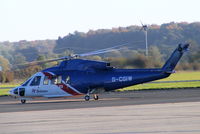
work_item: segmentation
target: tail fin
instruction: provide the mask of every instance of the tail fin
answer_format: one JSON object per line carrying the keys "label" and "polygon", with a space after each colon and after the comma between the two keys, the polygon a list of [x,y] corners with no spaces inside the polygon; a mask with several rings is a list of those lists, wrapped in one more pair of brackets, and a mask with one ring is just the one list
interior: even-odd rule
{"label": "tail fin", "polygon": [[162,68],[164,70],[167,72],[172,72],[178,62],[182,56],[184,52],[186,52],[188,50],[189,44],[179,44],[178,46],[174,51],[170,57],[167,61]]}

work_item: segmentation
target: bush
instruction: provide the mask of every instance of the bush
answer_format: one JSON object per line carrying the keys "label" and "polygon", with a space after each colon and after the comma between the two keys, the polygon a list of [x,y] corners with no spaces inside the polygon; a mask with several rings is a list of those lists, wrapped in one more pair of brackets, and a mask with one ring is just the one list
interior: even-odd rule
{"label": "bush", "polygon": [[3,83],[12,82],[14,79],[14,73],[12,72],[6,71],[8,72],[0,72],[0,82]]}
{"label": "bush", "polygon": [[4,72],[0,72],[0,82],[3,83],[6,81],[6,77]]}
{"label": "bush", "polygon": [[14,79],[14,73],[12,72],[5,72],[6,79],[5,82],[12,82]]}

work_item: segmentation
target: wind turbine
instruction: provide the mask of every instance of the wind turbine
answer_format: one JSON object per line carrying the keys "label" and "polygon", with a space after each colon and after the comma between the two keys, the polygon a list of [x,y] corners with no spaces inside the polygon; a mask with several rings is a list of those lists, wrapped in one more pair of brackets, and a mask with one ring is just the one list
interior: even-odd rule
{"label": "wind turbine", "polygon": [[145,23],[145,25],[141,22],[142,27],[141,30],[144,30],[145,35],[145,39],[146,49],[146,56],[148,56],[148,40],[147,42],[148,37],[147,39],[148,34],[147,33],[148,27]]}

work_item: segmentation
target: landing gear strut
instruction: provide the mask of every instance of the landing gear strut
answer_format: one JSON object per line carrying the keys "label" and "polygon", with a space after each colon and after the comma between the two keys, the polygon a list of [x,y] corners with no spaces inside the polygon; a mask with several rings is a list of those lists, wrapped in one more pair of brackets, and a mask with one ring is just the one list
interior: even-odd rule
{"label": "landing gear strut", "polygon": [[21,99],[21,103],[24,104],[26,103],[26,100],[25,99]]}
{"label": "landing gear strut", "polygon": [[[89,101],[90,99],[90,95],[87,95],[84,97],[85,101]],[[98,100],[99,98],[97,94],[94,94],[93,97],[94,100]]]}
{"label": "landing gear strut", "polygon": [[93,94],[93,98],[94,100],[98,100],[99,99],[98,95],[94,93],[94,90],[91,90],[89,89],[87,94],[86,94],[84,98],[85,98],[85,101],[89,101],[90,99],[90,94]]}
{"label": "landing gear strut", "polygon": [[97,94],[94,94],[93,96],[94,100],[98,100],[99,98]]}

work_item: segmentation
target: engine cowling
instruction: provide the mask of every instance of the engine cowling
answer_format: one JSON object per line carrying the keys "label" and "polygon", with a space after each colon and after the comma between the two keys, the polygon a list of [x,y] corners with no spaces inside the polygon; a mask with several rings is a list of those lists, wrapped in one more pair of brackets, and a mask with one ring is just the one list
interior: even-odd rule
{"label": "engine cowling", "polygon": [[78,59],[72,59],[74,60],[70,60],[61,62],[60,67],[61,68],[64,70],[84,70],[95,69],[102,70],[111,69],[112,67],[111,68],[110,63],[101,61],[88,60]]}

